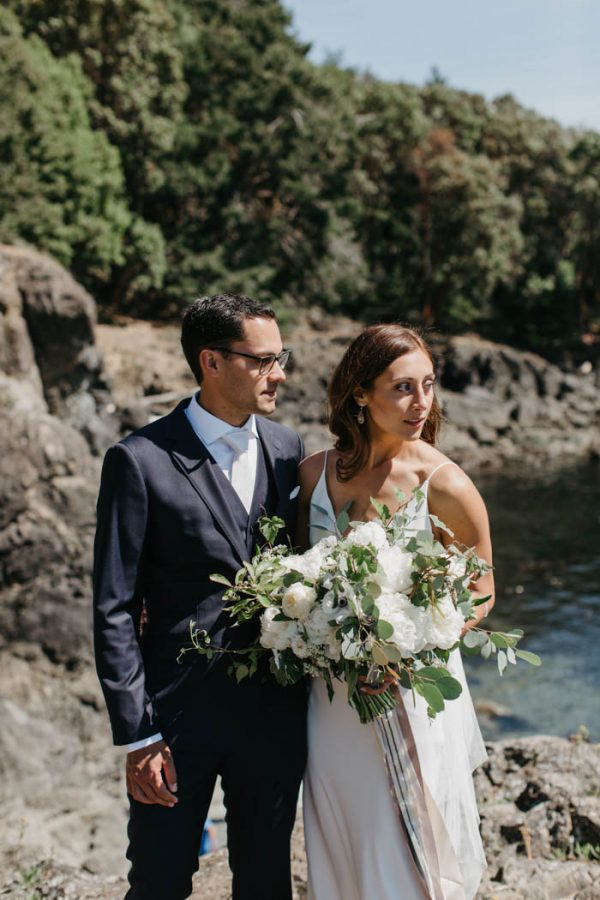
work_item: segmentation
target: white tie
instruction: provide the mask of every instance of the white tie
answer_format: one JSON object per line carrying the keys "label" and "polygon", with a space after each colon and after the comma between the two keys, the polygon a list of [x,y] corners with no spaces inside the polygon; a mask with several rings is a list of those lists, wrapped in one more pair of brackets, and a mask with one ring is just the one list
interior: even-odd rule
{"label": "white tie", "polygon": [[222,440],[233,449],[234,455],[231,470],[231,483],[248,513],[250,512],[254,491],[255,474],[252,468],[249,450],[249,440],[255,438],[254,434],[245,428],[223,435]]}

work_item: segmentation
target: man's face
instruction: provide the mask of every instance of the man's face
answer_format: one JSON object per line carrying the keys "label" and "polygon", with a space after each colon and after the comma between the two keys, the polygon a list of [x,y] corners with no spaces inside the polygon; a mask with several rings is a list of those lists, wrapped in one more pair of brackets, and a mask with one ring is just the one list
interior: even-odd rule
{"label": "man's face", "polygon": [[[240,423],[254,413],[269,415],[275,410],[278,385],[287,378],[276,361],[272,369],[264,374],[259,374],[260,364],[257,359],[212,351],[215,369],[209,369],[209,376],[203,379],[202,392],[212,403],[213,409],[218,404],[220,417],[228,421]],[[226,344],[230,350],[261,357],[280,354],[283,348],[280,332],[275,320],[266,318],[250,318],[245,320],[243,338]]]}

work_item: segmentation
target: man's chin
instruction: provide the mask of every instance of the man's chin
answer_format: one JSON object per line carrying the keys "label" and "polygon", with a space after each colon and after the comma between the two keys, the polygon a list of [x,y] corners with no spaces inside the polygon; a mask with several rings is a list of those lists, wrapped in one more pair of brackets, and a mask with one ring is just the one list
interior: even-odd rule
{"label": "man's chin", "polygon": [[267,394],[259,396],[257,406],[257,411],[259,414],[266,415],[273,413],[276,407],[277,399],[277,395],[265,395]]}

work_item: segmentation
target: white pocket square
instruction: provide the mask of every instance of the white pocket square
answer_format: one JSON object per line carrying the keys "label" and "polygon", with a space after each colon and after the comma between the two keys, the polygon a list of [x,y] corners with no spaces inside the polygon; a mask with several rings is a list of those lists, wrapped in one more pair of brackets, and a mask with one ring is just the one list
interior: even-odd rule
{"label": "white pocket square", "polygon": [[289,496],[290,501],[291,500],[295,499],[298,495],[300,491],[300,485],[297,485],[291,492]]}

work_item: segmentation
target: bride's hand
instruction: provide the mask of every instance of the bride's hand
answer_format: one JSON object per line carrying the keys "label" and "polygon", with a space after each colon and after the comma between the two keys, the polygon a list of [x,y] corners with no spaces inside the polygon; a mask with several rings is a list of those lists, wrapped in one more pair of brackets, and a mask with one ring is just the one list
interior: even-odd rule
{"label": "bride's hand", "polygon": [[381,683],[375,686],[372,685],[368,680],[366,676],[358,676],[358,682],[360,686],[360,691],[369,695],[378,695],[382,694],[391,686],[398,682],[398,676],[391,672],[386,672]]}

